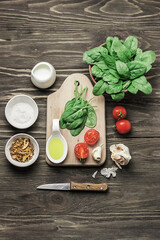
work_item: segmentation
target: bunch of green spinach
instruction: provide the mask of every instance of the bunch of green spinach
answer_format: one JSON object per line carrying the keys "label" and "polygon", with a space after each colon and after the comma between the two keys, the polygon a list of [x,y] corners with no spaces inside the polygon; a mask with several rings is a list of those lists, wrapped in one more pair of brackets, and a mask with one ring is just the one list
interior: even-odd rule
{"label": "bunch of green spinach", "polygon": [[78,90],[78,85],[77,81],[74,82],[75,86],[74,95],[75,97],[67,102],[65,105],[64,111],[61,116],[60,121],[60,128],[63,129],[67,128],[70,132],[72,136],[77,136],[84,128],[86,126],[90,128],[91,128],[95,127],[97,122],[97,117],[94,108],[96,106],[92,106],[90,103],[90,102],[92,99],[88,101],[84,99],[87,91],[87,87],[83,88],[82,89],[82,85],[79,86],[80,90]]}
{"label": "bunch of green spinach", "polygon": [[126,90],[135,95],[139,90],[146,94],[150,94],[152,91],[152,87],[150,83],[146,79],[144,75],[146,73],[152,68],[151,64],[155,61],[156,57],[155,53],[152,51],[147,51],[143,52],[138,46],[138,41],[136,37],[132,36],[128,36],[124,42],[117,37],[109,37],[106,39],[106,43],[102,46],[97,47],[84,52],[83,57],[83,61],[84,61],[92,66],[91,70],[91,74],[95,77],[96,83],[93,89],[93,94],[97,96],[104,93],[111,94],[112,99],[117,101],[123,99],[125,95]]}

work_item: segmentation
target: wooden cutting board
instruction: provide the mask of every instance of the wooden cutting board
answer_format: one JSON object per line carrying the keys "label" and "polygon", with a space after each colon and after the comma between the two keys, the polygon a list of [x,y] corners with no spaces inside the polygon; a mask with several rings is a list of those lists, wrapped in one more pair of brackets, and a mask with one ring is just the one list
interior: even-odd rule
{"label": "wooden cutting board", "polygon": [[[69,75],[63,83],[61,87],[55,92],[49,95],[47,101],[47,129],[46,142],[50,136],[52,132],[52,119],[60,119],[62,113],[63,113],[66,102],[74,97],[74,87],[75,89],[74,82],[75,80],[82,84],[83,88],[87,86],[88,88],[86,98],[84,98],[88,100],[94,97],[94,98],[90,104],[98,106],[95,110],[97,115],[97,124],[94,128],[99,131],[100,137],[97,143],[91,147],[89,145],[89,155],[87,158],[86,162],[82,164],[75,156],[74,152],[74,148],[76,144],[80,142],[84,142],[84,133],[90,128],[85,127],[81,133],[78,136],[74,137],[71,135],[69,130],[65,129],[60,129],[61,133],[65,138],[68,144],[68,153],[66,158],[63,163],[59,164],[55,164],[51,162],[46,155],[46,160],[49,165],[54,166],[96,166],[101,165],[105,162],[106,158],[106,130],[105,121],[106,123],[105,116],[105,100],[104,96],[93,96],[92,92],[93,87],[90,81],[86,76],[82,74],[77,73],[75,74]],[[102,158],[99,164],[95,161],[94,161],[91,155],[93,149],[103,143],[104,145],[102,151]]]}

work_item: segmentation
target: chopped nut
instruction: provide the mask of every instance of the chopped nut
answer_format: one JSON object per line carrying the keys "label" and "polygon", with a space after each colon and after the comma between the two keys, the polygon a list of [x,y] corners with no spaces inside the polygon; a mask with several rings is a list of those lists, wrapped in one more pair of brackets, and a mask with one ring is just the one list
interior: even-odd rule
{"label": "chopped nut", "polygon": [[20,162],[24,162],[28,161],[32,158],[34,153],[34,149],[33,145],[30,141],[30,139],[26,138],[21,138],[17,139],[18,140],[12,142],[12,144],[10,148],[10,152],[11,156],[14,160],[16,160]]}

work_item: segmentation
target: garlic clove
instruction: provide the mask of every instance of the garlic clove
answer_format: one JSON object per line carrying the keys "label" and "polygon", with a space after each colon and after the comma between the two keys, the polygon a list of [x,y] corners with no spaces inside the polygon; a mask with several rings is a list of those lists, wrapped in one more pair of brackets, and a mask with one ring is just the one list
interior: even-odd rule
{"label": "garlic clove", "polygon": [[102,148],[103,144],[101,144],[101,145],[93,149],[92,154],[92,156],[95,161],[100,162],[102,154]]}
{"label": "garlic clove", "polygon": [[94,179],[96,176],[98,171],[95,171],[92,176]]}

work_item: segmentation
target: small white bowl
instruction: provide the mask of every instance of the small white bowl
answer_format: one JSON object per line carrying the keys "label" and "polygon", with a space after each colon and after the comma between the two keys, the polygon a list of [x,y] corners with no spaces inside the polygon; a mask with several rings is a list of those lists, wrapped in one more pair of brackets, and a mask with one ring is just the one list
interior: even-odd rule
{"label": "small white bowl", "polygon": [[50,63],[46,62],[41,62],[37,64],[36,64],[32,70],[31,73],[31,80],[33,84],[37,87],[42,89],[49,88],[55,81],[56,77],[56,73],[55,69]]}
{"label": "small white bowl", "polygon": [[[23,133],[18,133],[20,134],[17,134],[11,137],[7,142],[5,148],[5,153],[6,157],[10,163],[14,165],[14,166],[21,167],[27,167],[33,164],[37,159],[39,155],[39,145],[37,141],[31,136],[27,134]],[[31,142],[33,145],[34,149],[34,153],[33,158],[26,162],[19,162],[13,159],[12,158],[10,152],[10,148],[12,144],[12,142],[16,140],[17,139],[20,138],[29,138]]]}
{"label": "small white bowl", "polygon": [[[38,115],[38,107],[35,101],[30,97],[26,95],[17,95],[15,96],[9,100],[5,108],[5,115],[8,122],[14,127],[20,129],[24,129],[28,128],[34,124],[37,119]],[[19,106],[19,110],[21,114],[21,119],[17,117],[16,119],[16,113],[13,112],[16,105]],[[24,122],[23,116],[29,117],[28,118],[25,123],[25,120]],[[24,106],[28,106],[28,108],[26,107],[22,107]],[[24,105],[21,104],[26,104]]]}

